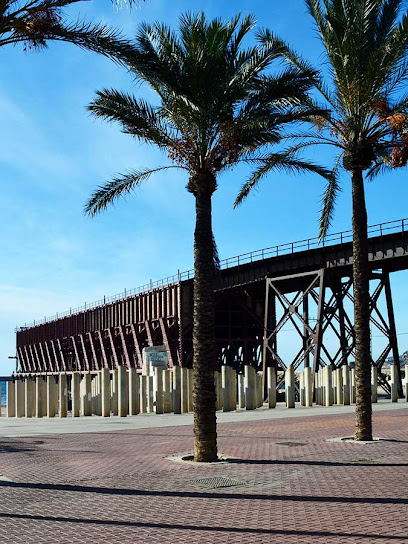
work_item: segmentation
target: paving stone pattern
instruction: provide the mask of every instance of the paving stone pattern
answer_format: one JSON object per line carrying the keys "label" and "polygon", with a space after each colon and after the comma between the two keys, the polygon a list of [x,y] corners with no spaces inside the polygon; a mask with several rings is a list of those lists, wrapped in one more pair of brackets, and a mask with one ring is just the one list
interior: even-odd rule
{"label": "paving stone pattern", "polygon": [[[194,465],[169,461],[166,457],[192,453],[192,429],[188,426],[132,430],[87,434],[68,434],[29,438],[3,438],[0,443],[0,471],[4,477],[0,484],[0,543],[133,543],[223,543],[258,544],[327,543],[346,544],[363,543],[391,544],[408,543],[408,408],[396,411],[384,411],[374,414],[375,434],[395,440],[367,445],[327,442],[326,438],[349,435],[353,424],[353,414],[314,416],[303,418],[227,423],[219,425],[219,450],[233,461],[211,465]],[[232,479],[236,484],[229,487],[207,486],[203,482],[227,482]]]}

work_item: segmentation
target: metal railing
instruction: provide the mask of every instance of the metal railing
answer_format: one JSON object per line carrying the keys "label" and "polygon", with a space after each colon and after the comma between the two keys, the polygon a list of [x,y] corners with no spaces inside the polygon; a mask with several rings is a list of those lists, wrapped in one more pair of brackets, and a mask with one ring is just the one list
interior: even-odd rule
{"label": "metal railing", "polygon": [[[294,253],[352,241],[352,230],[348,230],[328,235],[323,239],[316,237],[264,248],[224,259],[220,261],[220,268],[225,269],[268,258],[281,256]],[[139,287],[128,290],[126,289],[121,293],[94,301],[61,313],[57,313],[53,316],[45,317],[41,320],[36,320],[31,323],[16,328],[16,332],[22,330],[36,326],[65,317],[86,311],[111,302],[114,302],[174,283],[193,278],[195,270],[191,269],[154,281],[150,280],[150,282]],[[368,237],[380,236],[397,232],[404,232],[408,226],[408,218],[372,225],[368,227]]]}

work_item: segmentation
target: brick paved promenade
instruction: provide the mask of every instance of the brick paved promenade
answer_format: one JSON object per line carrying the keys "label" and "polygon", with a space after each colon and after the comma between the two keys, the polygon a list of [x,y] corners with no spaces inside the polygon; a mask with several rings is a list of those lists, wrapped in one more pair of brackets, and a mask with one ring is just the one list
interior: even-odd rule
{"label": "brick paved promenade", "polygon": [[[2,438],[0,445],[0,471],[5,481],[0,481],[0,543],[201,543],[284,543],[389,544],[408,543],[408,408],[406,404],[397,409],[376,411],[374,415],[375,435],[390,438],[394,441],[366,445],[326,442],[327,438],[349,435],[352,428],[353,415],[332,410],[325,415],[219,423],[219,450],[235,460],[210,466],[182,464],[167,460],[167,456],[189,453],[192,447],[192,431],[190,426],[133,429],[96,433]],[[196,480],[221,477],[237,481],[241,485],[212,489]]]}

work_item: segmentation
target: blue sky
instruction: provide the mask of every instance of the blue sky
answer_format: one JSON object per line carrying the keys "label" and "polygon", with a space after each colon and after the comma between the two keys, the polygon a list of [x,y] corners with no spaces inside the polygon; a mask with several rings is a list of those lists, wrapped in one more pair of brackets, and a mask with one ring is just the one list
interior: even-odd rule
{"label": "blue sky", "polygon": [[[191,267],[194,220],[194,200],[185,189],[187,178],[176,170],[152,178],[131,197],[92,220],[83,215],[83,205],[93,189],[117,173],[128,169],[166,164],[166,157],[120,133],[118,127],[91,119],[85,109],[97,90],[107,86],[131,91],[133,84],[127,72],[108,60],[70,45],[51,43],[49,49],[41,52],[23,52],[23,46],[0,48],[2,75],[0,86],[0,159],[2,176],[0,245],[2,252],[0,275],[0,353],[3,375],[12,371],[13,363],[6,358],[15,352],[15,326],[113,294]],[[248,171],[243,167],[222,176],[214,200],[214,229],[221,258],[263,247],[316,235],[323,182],[316,176],[271,175],[239,210],[232,210],[232,203]],[[95,0],[78,4],[68,12],[121,28],[131,38],[139,22],[160,20],[174,26],[180,13],[190,10],[204,10],[209,17],[229,18],[239,12],[248,13],[248,2],[201,2],[149,0],[138,9],[117,11],[107,0]],[[251,9],[261,26],[265,26],[286,39],[306,57],[317,64],[322,62],[320,45],[302,0],[288,0],[284,2],[251,2]],[[369,224],[407,217],[407,187],[406,170],[381,177],[366,186]],[[392,276],[398,332],[408,332],[408,273],[404,272]],[[345,173],[342,180],[344,189],[339,201],[332,232],[349,229],[351,224],[350,185]],[[311,156],[330,165],[330,155],[320,150]],[[408,336],[400,335],[400,350],[408,349]],[[149,93],[135,87],[136,93]]]}

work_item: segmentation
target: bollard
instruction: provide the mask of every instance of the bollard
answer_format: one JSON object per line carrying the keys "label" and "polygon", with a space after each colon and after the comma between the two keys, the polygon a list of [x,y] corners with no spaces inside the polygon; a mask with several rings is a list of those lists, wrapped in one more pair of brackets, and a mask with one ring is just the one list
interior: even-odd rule
{"label": "bollard", "polygon": [[289,365],[285,372],[285,390],[286,408],[295,408],[295,382],[294,369],[292,365]]}
{"label": "bollard", "polygon": [[181,413],[188,413],[188,369],[182,366],[181,371]]}
{"label": "bollard", "polygon": [[95,379],[95,389],[96,401],[95,405],[96,409],[95,414],[102,417],[102,379],[100,371],[96,376]]}
{"label": "bollard", "polygon": [[350,405],[351,399],[350,377],[350,370],[348,366],[349,365],[343,365],[341,368],[342,373],[343,389],[343,404],[346,405]]}
{"label": "bollard", "polygon": [[128,415],[129,407],[129,395],[128,374],[126,366],[119,366],[118,371],[118,413],[119,417],[125,417]]}
{"label": "bollard", "polygon": [[351,403],[355,403],[356,401],[356,396],[355,377],[355,368],[353,367],[354,368],[350,368],[350,381],[351,385],[350,394],[350,399]]}
{"label": "bollard", "polygon": [[50,418],[55,417],[56,412],[55,409],[55,401],[57,385],[54,376],[47,376],[47,417]]}
{"label": "bollard", "polygon": [[164,414],[163,386],[163,369],[155,367],[154,371],[155,375],[154,376],[154,390],[155,406],[155,410],[156,414]]}
{"label": "bollard", "polygon": [[174,414],[181,414],[181,368],[178,366],[174,366],[172,371],[173,375],[173,391],[172,395],[173,405],[173,410]]}
{"label": "bollard", "polygon": [[378,370],[376,366],[372,366],[371,371],[371,399],[372,403],[377,403],[378,401],[378,393],[377,389],[378,389],[377,383],[378,377]]}
{"label": "bollard", "polygon": [[256,373],[254,368],[249,365],[245,365],[244,370],[245,397],[246,410],[252,410],[256,408],[256,399],[255,395],[256,391],[256,384],[255,386],[256,378]]}
{"label": "bollard", "polygon": [[332,381],[332,368],[329,364],[323,368],[323,388],[324,404],[327,408],[327,406],[332,406],[333,402],[333,398],[332,392],[333,388]]}
{"label": "bollard", "polygon": [[245,407],[245,394],[244,375],[239,373],[238,378],[238,405],[240,409],[246,408]]}
{"label": "bollard", "polygon": [[118,370],[116,369],[112,371],[111,392],[111,411],[114,416],[118,416]]}
{"label": "bollard", "polygon": [[80,414],[83,416],[88,416],[92,415],[92,406],[91,383],[91,374],[85,374],[82,378],[80,382]]}
{"label": "bollard", "polygon": [[7,409],[6,413],[7,417],[15,417],[16,415],[16,411],[15,390],[15,382],[11,381],[9,381],[8,380],[6,389],[7,393],[7,398],[6,403]]}
{"label": "bollard", "polygon": [[189,412],[193,412],[193,369],[188,369],[188,410]]}
{"label": "bollard", "polygon": [[398,397],[397,376],[397,366],[396,364],[392,364],[390,365],[391,375],[391,401],[394,402],[398,402]]}
{"label": "bollard", "polygon": [[147,382],[148,376],[144,375],[140,376],[140,412],[143,413],[147,413]]}
{"label": "bollard", "polygon": [[139,376],[137,373],[136,368],[130,368],[129,371],[129,415],[136,415],[140,413],[140,395]]}
{"label": "bollard", "polygon": [[343,404],[343,386],[342,373],[341,368],[335,370],[336,376],[336,404],[340,405]]}
{"label": "bollard", "polygon": [[164,413],[172,413],[172,396],[171,379],[172,375],[170,370],[163,370],[163,395],[164,409]]}
{"label": "bollard", "polygon": [[80,417],[80,376],[79,372],[72,372],[71,393],[72,411],[71,413],[72,417]]}
{"label": "bollard", "polygon": [[[111,413],[111,387],[110,372],[108,368],[103,368],[100,372],[101,394],[101,415],[104,417],[110,417]],[[93,392],[95,395],[95,385],[93,385]],[[93,409],[95,411],[95,403]],[[94,384],[94,379],[91,383]]]}
{"label": "bollard", "polygon": [[63,418],[67,417],[68,407],[68,395],[67,382],[67,378],[66,374],[60,374],[59,379],[58,385],[59,391],[59,417]]}
{"label": "bollard", "polygon": [[276,388],[277,384],[276,375],[276,369],[273,367],[268,367],[267,370],[267,380],[268,402],[268,407],[272,409],[276,407]]}
{"label": "bollard", "polygon": [[315,401],[316,405],[318,405],[320,404],[319,400],[319,373],[317,370],[314,375],[314,389]]}
{"label": "bollard", "polygon": [[310,367],[306,367],[304,370],[305,396],[305,406],[307,407],[311,407],[313,403],[313,387],[312,374],[312,370]]}

